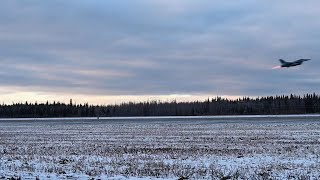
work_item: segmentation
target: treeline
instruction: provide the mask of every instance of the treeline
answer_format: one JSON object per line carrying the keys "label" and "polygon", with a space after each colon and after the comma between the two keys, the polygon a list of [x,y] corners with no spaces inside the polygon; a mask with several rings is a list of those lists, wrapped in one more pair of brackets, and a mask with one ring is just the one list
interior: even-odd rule
{"label": "treeline", "polygon": [[292,95],[272,96],[257,98],[253,98],[245,97],[234,100],[218,97],[208,99],[204,101],[184,102],[178,102],[174,101],[170,102],[151,101],[136,103],[132,102],[115,105],[110,105],[102,106],[83,104],[73,104],[71,99],[69,104],[61,103],[28,103],[28,102],[9,105],[4,104],[0,105],[0,118],[16,118],[59,117],[107,117],[130,116],[189,116],[212,115],[258,115],[281,114],[303,114],[320,113],[320,96],[315,94],[307,94],[303,96]]}

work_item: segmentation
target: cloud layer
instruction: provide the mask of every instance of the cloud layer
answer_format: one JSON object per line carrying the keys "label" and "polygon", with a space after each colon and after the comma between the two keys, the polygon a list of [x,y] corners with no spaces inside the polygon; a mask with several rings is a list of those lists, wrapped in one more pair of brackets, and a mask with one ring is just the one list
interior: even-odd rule
{"label": "cloud layer", "polygon": [[[320,38],[319,2],[314,0],[303,2],[296,0],[273,1],[264,2],[249,0],[242,0],[237,2],[204,0],[181,0],[171,1],[167,0],[107,1],[61,0],[49,1],[31,0],[25,1],[3,0],[0,7],[0,86],[19,91],[92,95],[110,96],[127,95],[139,96],[181,94],[202,95],[257,96],[294,93],[298,94],[317,91],[320,87],[319,56]],[[292,60],[302,58],[314,59],[297,68],[272,70],[271,67],[278,65],[278,58]]]}

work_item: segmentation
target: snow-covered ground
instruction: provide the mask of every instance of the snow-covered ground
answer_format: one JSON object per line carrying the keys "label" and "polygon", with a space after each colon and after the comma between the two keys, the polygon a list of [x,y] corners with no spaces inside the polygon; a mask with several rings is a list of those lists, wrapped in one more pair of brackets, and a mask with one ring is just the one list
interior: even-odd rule
{"label": "snow-covered ground", "polygon": [[5,120],[0,120],[0,178],[22,177],[22,179],[33,179],[37,177],[41,179],[87,179],[91,178],[110,179],[176,179],[180,178],[201,179],[218,179],[230,177],[236,179],[320,179],[320,116],[251,116],[234,117],[174,118],[159,118],[109,119],[83,118],[79,119]]}

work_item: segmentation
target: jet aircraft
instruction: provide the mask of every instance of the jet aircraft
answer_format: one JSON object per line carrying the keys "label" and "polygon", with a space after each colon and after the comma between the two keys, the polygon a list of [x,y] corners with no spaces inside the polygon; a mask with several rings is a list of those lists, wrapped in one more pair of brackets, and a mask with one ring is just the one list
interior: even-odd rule
{"label": "jet aircraft", "polygon": [[281,67],[287,67],[288,68],[294,66],[301,65],[303,62],[311,60],[312,59],[301,59],[291,62],[287,62],[282,59],[279,59],[279,60],[281,63]]}

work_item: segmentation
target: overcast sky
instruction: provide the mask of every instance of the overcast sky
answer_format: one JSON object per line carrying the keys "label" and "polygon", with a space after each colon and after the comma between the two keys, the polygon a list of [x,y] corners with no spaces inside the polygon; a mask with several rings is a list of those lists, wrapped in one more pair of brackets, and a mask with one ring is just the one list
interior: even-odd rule
{"label": "overcast sky", "polygon": [[[79,102],[88,102],[94,104],[105,104],[131,100],[136,101],[150,99],[166,100],[175,98],[189,100],[218,96],[232,97],[243,96],[261,96],[287,94],[317,93],[320,88],[320,40],[320,2],[316,0],[301,1],[297,0],[273,0],[267,1],[245,0],[232,1],[220,0],[88,0],[54,0],[50,1],[36,0],[1,0],[0,5],[0,101],[7,103],[15,102],[52,100],[67,101],[71,98]],[[279,64],[279,58],[293,60],[301,58],[311,58],[312,60],[298,67],[283,69],[271,69]]]}

